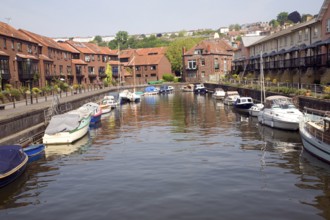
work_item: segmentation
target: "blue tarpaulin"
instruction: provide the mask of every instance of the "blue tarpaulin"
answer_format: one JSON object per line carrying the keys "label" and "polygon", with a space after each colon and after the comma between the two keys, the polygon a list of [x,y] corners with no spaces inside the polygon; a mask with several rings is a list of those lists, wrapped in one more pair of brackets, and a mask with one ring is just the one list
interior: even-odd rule
{"label": "blue tarpaulin", "polygon": [[5,146],[0,146],[0,174],[3,174],[11,170],[16,167],[23,162],[26,156],[22,150],[22,147],[18,145],[7,145]]}

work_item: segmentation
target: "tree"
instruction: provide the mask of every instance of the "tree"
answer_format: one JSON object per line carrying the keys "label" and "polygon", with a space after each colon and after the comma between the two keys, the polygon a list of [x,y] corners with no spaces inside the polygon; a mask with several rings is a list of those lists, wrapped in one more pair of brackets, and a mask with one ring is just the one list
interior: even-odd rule
{"label": "tree", "polygon": [[276,20],[274,19],[270,21],[269,24],[270,25],[274,28],[276,28],[281,24]]}
{"label": "tree", "polygon": [[124,31],[120,31],[116,33],[116,36],[114,40],[110,41],[108,45],[111,49],[115,49],[119,47],[118,46],[122,49],[127,49],[128,47],[127,40],[128,42],[128,32]]}
{"label": "tree", "polygon": [[98,44],[102,42],[103,41],[101,36],[98,35],[94,37],[93,41]]}
{"label": "tree", "polygon": [[229,30],[232,31],[237,31],[241,30],[241,26],[238,24],[232,24],[229,26]]}
{"label": "tree", "polygon": [[112,68],[110,64],[107,64],[106,72],[105,72],[107,76],[106,76],[105,80],[108,84],[112,83],[112,76],[113,72],[112,74]]}
{"label": "tree", "polygon": [[282,12],[277,15],[277,21],[281,24],[279,25],[284,25],[284,22],[285,24],[288,20],[288,12]]}
{"label": "tree", "polygon": [[314,17],[310,14],[303,14],[301,17],[301,21],[304,22],[305,22],[309,19],[307,18],[311,18]]}
{"label": "tree", "polygon": [[293,22],[294,23],[300,23],[301,21],[301,15],[296,11],[293,12],[288,15],[288,20]]}
{"label": "tree", "polygon": [[182,49],[185,48],[188,50],[190,49],[202,40],[202,38],[185,38],[183,39],[178,39],[174,41],[171,43],[170,44],[167,49],[166,55],[170,62],[172,67],[172,71],[177,72],[182,72],[182,66],[183,68],[182,59]]}

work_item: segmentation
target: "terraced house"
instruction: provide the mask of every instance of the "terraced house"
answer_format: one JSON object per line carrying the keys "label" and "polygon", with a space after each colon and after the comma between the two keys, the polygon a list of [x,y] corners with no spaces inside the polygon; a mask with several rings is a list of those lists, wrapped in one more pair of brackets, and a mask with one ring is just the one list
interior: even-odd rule
{"label": "terraced house", "polygon": [[247,74],[252,74],[254,78],[258,78],[261,68],[260,64],[262,60],[265,73],[265,77],[278,82],[283,82],[315,84],[325,84],[330,83],[330,10],[330,0],[325,0],[318,15],[306,22],[287,27],[280,31],[258,40],[250,44],[244,44],[244,39],[242,45],[236,53],[233,63],[233,71],[240,74],[243,78]]}
{"label": "terraced house", "polygon": [[0,81],[1,89],[3,89],[5,84],[10,84],[16,87],[34,85],[38,85],[38,81],[36,76],[39,72],[39,49],[38,42],[12,27],[6,23],[0,22]]}

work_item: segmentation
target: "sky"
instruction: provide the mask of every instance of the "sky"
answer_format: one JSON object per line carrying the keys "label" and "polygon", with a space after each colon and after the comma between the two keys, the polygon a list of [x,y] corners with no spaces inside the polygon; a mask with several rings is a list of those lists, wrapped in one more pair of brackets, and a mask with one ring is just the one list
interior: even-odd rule
{"label": "sky", "polygon": [[119,31],[126,31],[130,34],[147,34],[187,30],[194,30],[208,28],[216,30],[222,27],[227,27],[232,24],[244,24],[256,22],[268,22],[273,19],[275,19],[280,12],[289,12],[297,11],[301,14],[318,14],[324,1],[322,0],[115,0],[58,0],[54,1],[48,0],[0,0],[3,1],[0,8],[0,21],[8,23],[15,28],[27,30],[44,36],[53,37],[86,37],[98,35],[105,36],[114,35]]}

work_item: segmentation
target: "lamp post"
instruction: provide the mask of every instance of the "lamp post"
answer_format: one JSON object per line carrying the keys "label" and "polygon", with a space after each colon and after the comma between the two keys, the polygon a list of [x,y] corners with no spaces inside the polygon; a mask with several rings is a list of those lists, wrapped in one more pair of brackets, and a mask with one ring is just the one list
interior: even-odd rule
{"label": "lamp post", "polygon": [[30,96],[31,104],[33,104],[33,100],[32,87],[32,80],[28,81],[30,82]]}

